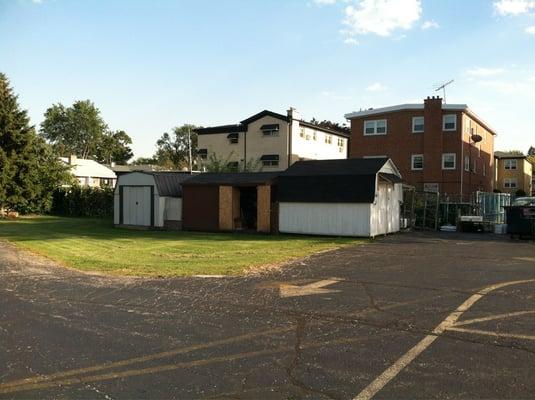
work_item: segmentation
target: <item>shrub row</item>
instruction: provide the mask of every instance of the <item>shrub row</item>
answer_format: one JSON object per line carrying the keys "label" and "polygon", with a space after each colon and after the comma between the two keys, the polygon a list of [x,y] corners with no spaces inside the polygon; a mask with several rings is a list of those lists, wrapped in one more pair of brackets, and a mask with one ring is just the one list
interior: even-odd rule
{"label": "shrub row", "polygon": [[109,217],[113,216],[113,189],[107,188],[69,187],[71,188],[63,188],[59,189],[54,192],[51,213],[55,215],[87,217]]}

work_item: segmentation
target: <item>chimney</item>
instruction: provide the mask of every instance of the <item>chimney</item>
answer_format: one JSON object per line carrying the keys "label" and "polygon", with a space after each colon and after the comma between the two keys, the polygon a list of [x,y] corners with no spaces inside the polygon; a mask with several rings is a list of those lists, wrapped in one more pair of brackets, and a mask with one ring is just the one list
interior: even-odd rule
{"label": "chimney", "polygon": [[435,109],[441,109],[442,107],[442,98],[438,96],[434,96],[430,97],[428,96],[424,101],[424,109],[432,108]]}
{"label": "chimney", "polygon": [[69,157],[69,165],[74,165],[76,163],[77,157],[76,155],[71,154]]}
{"label": "chimney", "polygon": [[293,107],[290,107],[288,111],[287,110],[287,115],[290,120],[301,120],[301,116],[299,112]]}
{"label": "chimney", "polygon": [[114,161],[111,162],[111,166],[112,168],[116,167],[116,162]]}

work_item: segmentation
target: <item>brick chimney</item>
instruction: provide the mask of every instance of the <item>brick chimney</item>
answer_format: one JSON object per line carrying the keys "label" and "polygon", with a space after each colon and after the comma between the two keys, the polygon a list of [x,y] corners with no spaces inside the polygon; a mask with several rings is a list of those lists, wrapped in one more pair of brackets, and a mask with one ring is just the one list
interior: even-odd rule
{"label": "brick chimney", "polygon": [[287,115],[290,120],[301,120],[301,116],[297,109],[293,107],[290,107],[287,111]]}
{"label": "brick chimney", "polygon": [[76,155],[71,154],[69,157],[69,165],[74,165],[76,163],[77,157]]}
{"label": "brick chimney", "polygon": [[425,163],[429,166],[440,166],[437,168],[424,168],[424,182],[429,183],[437,183],[443,181],[441,168],[443,148],[442,115],[442,98],[433,96],[424,99],[424,123],[425,127],[424,140],[424,145]]}

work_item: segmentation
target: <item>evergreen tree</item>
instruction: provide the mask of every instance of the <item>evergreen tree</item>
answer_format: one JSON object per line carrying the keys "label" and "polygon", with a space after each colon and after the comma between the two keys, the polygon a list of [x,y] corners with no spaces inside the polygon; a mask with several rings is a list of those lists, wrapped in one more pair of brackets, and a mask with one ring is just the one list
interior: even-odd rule
{"label": "evergreen tree", "polygon": [[34,127],[30,125],[26,111],[19,108],[17,97],[10,86],[7,77],[0,72],[0,208],[18,211],[23,213],[44,212],[50,210],[53,190],[63,183],[69,183],[71,178],[67,167],[63,165],[49,145],[36,134]]}

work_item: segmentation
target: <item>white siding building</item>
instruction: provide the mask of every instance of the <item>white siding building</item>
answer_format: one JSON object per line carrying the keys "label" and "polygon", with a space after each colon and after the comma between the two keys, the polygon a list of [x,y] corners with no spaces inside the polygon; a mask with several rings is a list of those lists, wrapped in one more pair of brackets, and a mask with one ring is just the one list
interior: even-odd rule
{"label": "white siding building", "polygon": [[323,128],[302,120],[300,115],[295,109],[291,108],[286,115],[279,114],[266,110],[242,121],[236,125],[227,125],[197,129],[198,139],[198,155],[201,168],[204,161],[213,157],[219,160],[227,162],[237,170],[242,172],[244,163],[252,161],[259,163],[262,171],[279,171],[284,170],[297,161],[302,160],[347,159],[349,134],[341,131]]}
{"label": "white siding building", "polygon": [[402,193],[401,175],[390,159],[360,159],[317,161],[303,161],[295,164],[278,177],[279,231],[286,233],[369,237],[397,232],[400,230],[400,207],[403,198]]}
{"label": "white siding building", "polygon": [[70,171],[75,177],[81,186],[92,187],[114,187],[117,177],[113,170],[108,167],[90,159],[79,159],[74,154],[69,157],[61,157],[60,160],[66,164],[72,166]]}

